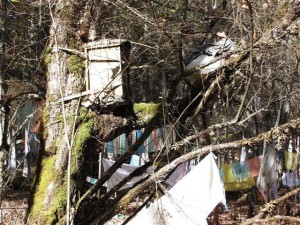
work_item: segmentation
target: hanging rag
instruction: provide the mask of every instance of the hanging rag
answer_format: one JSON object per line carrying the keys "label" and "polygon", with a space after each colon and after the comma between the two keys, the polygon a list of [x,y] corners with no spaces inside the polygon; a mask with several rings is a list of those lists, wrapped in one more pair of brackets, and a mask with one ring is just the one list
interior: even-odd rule
{"label": "hanging rag", "polygon": [[127,150],[128,148],[128,142],[126,136],[126,134],[124,133],[120,135],[120,152],[122,156]]}
{"label": "hanging rag", "polygon": [[289,151],[284,151],[285,162],[285,166],[287,170],[294,170],[292,171],[296,170],[297,154],[298,153],[294,153]]}
{"label": "hanging rag", "polygon": [[[107,189],[107,191],[111,190],[112,188],[120,182],[131,173],[139,167],[128,165],[130,164],[122,164],[122,165],[110,178],[106,183]],[[130,187],[131,187],[137,182],[149,174],[153,172],[155,168],[153,167],[149,167],[142,175],[134,177],[132,179],[119,189],[120,190]],[[102,163],[104,171],[105,173],[115,162],[115,161],[104,159],[103,158]]]}
{"label": "hanging rag", "polygon": [[247,165],[245,161],[244,161],[237,163],[233,163],[232,165],[233,175],[237,181],[246,179],[250,177],[250,173]]}
{"label": "hanging rag", "polygon": [[128,225],[166,225],[164,224],[173,225],[207,225],[206,217],[210,214],[217,204],[221,202],[224,197],[224,191],[217,167],[211,152],[193,169],[163,196],[152,203],[147,207],[143,208],[133,219],[129,221]]}
{"label": "hanging rag", "polygon": [[13,141],[10,146],[9,158],[8,163],[8,167],[10,174],[13,174],[15,171],[17,167],[17,163],[16,150],[15,141]]}
{"label": "hanging rag", "polygon": [[38,110],[39,106],[37,102],[29,100],[26,100],[21,108],[19,108],[16,117],[16,124],[18,127],[22,126],[27,129],[34,129],[36,125],[37,120]]}
{"label": "hanging rag", "polygon": [[190,162],[191,161],[185,161],[177,166],[173,173],[166,179],[166,183],[170,185],[172,187],[185,176],[189,173],[191,169]]}
{"label": "hanging rag", "polygon": [[170,148],[172,144],[173,144],[175,139],[175,135],[174,131],[172,127],[165,127],[164,132],[165,130],[164,140],[166,143],[166,148]]}
{"label": "hanging rag", "polygon": [[114,153],[114,141],[110,141],[106,143],[106,152],[109,153]]}
{"label": "hanging rag", "polygon": [[154,141],[153,136],[156,136],[152,134],[155,133],[155,130],[153,131],[152,132],[147,139],[145,145],[148,153],[151,153],[156,151],[155,146],[155,145]]}
{"label": "hanging rag", "polygon": [[292,188],[296,187],[297,185],[298,187],[299,181],[297,178],[297,176],[295,172],[293,173],[283,173],[282,178],[282,185],[285,186]]}
{"label": "hanging rag", "polygon": [[242,162],[246,160],[247,154],[246,148],[243,146],[241,149],[240,158],[240,162]]}
{"label": "hanging rag", "polygon": [[260,168],[260,159],[259,157],[255,157],[251,159],[248,159],[246,162],[248,166],[250,172],[250,176],[253,177],[254,177],[258,176]]}
{"label": "hanging rag", "polygon": [[40,144],[39,146],[39,141],[36,134],[32,132],[28,129],[25,129],[25,135],[24,156],[23,175],[23,177],[31,177],[31,166],[35,164],[37,161],[39,152]]}
{"label": "hanging rag", "polygon": [[232,164],[225,164],[221,165],[221,167],[220,174],[223,181],[225,183],[235,182],[235,177],[234,177],[232,168]]}
{"label": "hanging rag", "polygon": [[[241,163],[240,165],[236,164],[236,169],[232,169],[234,164],[225,164],[221,165],[220,174],[221,177],[224,183],[225,190],[228,191],[234,191],[248,189],[254,186],[255,186],[255,182],[254,178],[249,176],[250,174],[246,167],[245,166],[245,161],[243,166]],[[240,175],[240,168],[242,172]]]}
{"label": "hanging rag", "polygon": [[163,144],[163,130],[161,128],[157,128],[159,129],[156,129],[156,136],[155,134],[156,138],[155,139],[156,151],[162,150]]}
{"label": "hanging rag", "polygon": [[25,138],[24,153],[23,172],[22,176],[27,178],[30,177],[31,173],[30,175],[31,170],[30,172],[30,167],[29,150],[29,134],[28,129],[25,129],[25,136],[24,134]]}
{"label": "hanging rag", "polygon": [[[139,145],[138,151],[137,149],[136,153],[139,154],[145,153],[145,148],[143,143],[140,147]],[[136,132],[136,140],[140,139],[142,135],[142,130],[138,130],[134,131]]]}
{"label": "hanging rag", "polygon": [[267,201],[272,200],[278,197],[278,186],[277,182],[278,178],[277,169],[276,155],[276,151],[272,146],[268,145],[266,145],[264,149],[262,162],[258,177],[256,183],[257,187],[263,196],[266,202]]}
{"label": "hanging rag", "polygon": [[130,165],[133,166],[137,167],[141,166],[145,164],[145,162],[141,156],[137,155],[132,155],[131,158]]}

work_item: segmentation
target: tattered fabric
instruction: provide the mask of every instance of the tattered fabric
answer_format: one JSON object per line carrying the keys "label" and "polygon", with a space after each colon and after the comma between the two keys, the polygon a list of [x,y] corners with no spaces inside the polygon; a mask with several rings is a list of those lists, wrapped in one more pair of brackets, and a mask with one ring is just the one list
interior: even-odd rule
{"label": "tattered fabric", "polygon": [[[122,164],[121,168],[117,169],[117,170],[106,183],[107,188],[108,192],[110,190],[121,181],[131,173],[139,167],[128,165],[130,164]],[[133,178],[123,186],[119,189],[121,190],[126,188],[131,187],[137,182],[152,172],[153,172],[154,168],[155,167],[149,167],[147,170],[147,172]],[[115,161],[104,159],[102,161],[103,168],[105,172],[115,163]]]}
{"label": "tattered fabric", "polygon": [[278,177],[277,173],[276,150],[269,145],[267,145],[264,150],[262,162],[258,177],[256,183],[257,187],[262,194],[266,202],[267,201],[272,200],[278,197],[278,185],[277,183]]}

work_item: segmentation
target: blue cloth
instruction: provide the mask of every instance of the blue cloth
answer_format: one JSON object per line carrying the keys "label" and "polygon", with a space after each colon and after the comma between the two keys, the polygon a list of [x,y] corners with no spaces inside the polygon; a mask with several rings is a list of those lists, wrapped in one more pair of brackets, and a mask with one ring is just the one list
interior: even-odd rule
{"label": "blue cloth", "polygon": [[[146,143],[147,152],[149,153],[154,152],[156,151],[155,146],[155,144],[151,133],[150,136],[147,138]],[[153,134],[153,131],[152,132]]]}
{"label": "blue cloth", "polygon": [[128,142],[126,136],[126,134],[124,133],[119,136],[120,140],[120,150],[121,154],[123,154],[127,151],[128,147]]}
{"label": "blue cloth", "polygon": [[107,141],[106,148],[106,152],[109,153],[114,153],[114,141],[109,141],[108,143]]}
{"label": "blue cloth", "polygon": [[[138,149],[136,152],[138,154],[146,153],[145,152],[145,148],[143,143]],[[136,130],[136,140],[138,140],[142,135],[142,130]]]}
{"label": "blue cloth", "polygon": [[246,162],[244,160],[243,162],[235,163],[232,164],[232,168],[233,176],[234,176],[236,180],[241,180],[246,179],[250,177],[250,173]]}

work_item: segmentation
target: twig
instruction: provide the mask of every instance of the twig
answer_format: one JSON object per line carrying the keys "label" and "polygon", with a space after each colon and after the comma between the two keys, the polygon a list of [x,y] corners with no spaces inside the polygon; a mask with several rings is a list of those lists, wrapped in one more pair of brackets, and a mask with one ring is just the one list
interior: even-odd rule
{"label": "twig", "polygon": [[84,52],[79,51],[75,49],[71,49],[62,47],[56,47],[54,48],[62,51],[66,53],[75,55],[83,59],[86,59],[86,56]]}

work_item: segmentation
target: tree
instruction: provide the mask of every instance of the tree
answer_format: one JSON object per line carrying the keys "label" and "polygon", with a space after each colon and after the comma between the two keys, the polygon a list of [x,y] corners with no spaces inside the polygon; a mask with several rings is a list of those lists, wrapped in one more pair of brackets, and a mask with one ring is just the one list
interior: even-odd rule
{"label": "tree", "polygon": [[[289,136],[298,132],[299,121],[298,96],[298,85],[299,13],[300,7],[298,1],[280,1],[276,3],[261,1],[178,1],[109,1],[49,1],[38,6],[49,32],[48,42],[42,42],[38,49],[39,54],[43,51],[42,47],[46,45],[43,57],[46,69],[47,81],[46,105],[43,117],[45,142],[36,176],[31,207],[29,211],[31,223],[37,222],[43,224],[68,224],[73,217],[78,224],[102,224],[128,205],[132,200],[150,187],[157,178],[164,178],[180,163],[212,151],[222,151],[243,146],[251,146],[275,139],[278,148],[283,148]],[[125,107],[112,109],[110,115],[81,106],[81,98],[75,98],[65,102],[65,97],[80,93],[85,90],[84,74],[85,68],[83,53],[84,44],[92,38],[119,38],[131,41],[133,45],[130,60],[132,101]],[[120,195],[110,204],[107,200],[114,192],[109,192],[93,204],[94,210],[82,221],[78,221],[79,206],[86,199],[97,192],[117,168],[132,154],[136,151],[155,127],[162,127],[167,125],[178,132],[178,142],[171,147],[166,147],[157,160],[161,165],[156,173],[132,189]],[[83,185],[87,170],[92,171],[85,163],[97,156],[99,151],[103,151],[103,142],[111,140],[118,135],[139,127],[146,127],[142,136],[107,172],[95,185],[88,190]],[[206,65],[186,70],[186,66],[194,57],[193,52],[202,51],[201,46],[220,39],[224,30],[225,36],[235,41],[237,45],[234,51],[223,54],[217,59],[226,58],[226,63],[216,70],[206,74],[200,73]],[[140,101],[157,103],[158,107],[151,108],[136,104]],[[190,152],[184,147],[188,142],[190,150],[197,141],[199,148]],[[145,120],[138,116],[150,113],[151,119]],[[22,60],[18,58],[15,68],[21,69]],[[36,57],[33,70],[40,67]],[[39,81],[45,78],[39,77],[29,82]],[[11,6],[24,6],[20,2]],[[41,26],[34,34],[43,31]],[[90,37],[88,33],[95,33],[95,37]]]}

